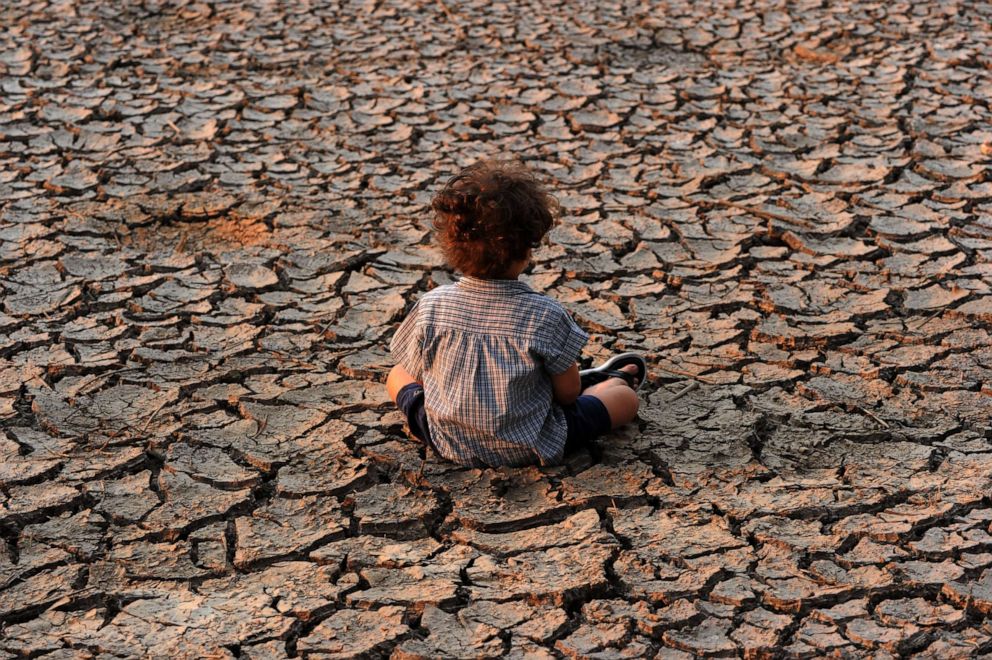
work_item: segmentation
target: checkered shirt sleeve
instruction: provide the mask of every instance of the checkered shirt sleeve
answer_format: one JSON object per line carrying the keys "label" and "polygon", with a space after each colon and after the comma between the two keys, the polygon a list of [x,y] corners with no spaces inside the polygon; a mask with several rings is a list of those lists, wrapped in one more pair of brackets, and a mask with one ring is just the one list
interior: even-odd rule
{"label": "checkered shirt sleeve", "polygon": [[420,316],[420,302],[418,301],[400,325],[390,343],[390,352],[396,361],[417,381],[422,381],[424,364],[423,359],[423,347],[424,331]]}
{"label": "checkered shirt sleeve", "polygon": [[588,340],[588,334],[579,327],[567,312],[562,307],[560,320],[553,330],[552,338],[543,352],[544,366],[550,374],[557,375],[566,371],[575,364],[583,347]]}

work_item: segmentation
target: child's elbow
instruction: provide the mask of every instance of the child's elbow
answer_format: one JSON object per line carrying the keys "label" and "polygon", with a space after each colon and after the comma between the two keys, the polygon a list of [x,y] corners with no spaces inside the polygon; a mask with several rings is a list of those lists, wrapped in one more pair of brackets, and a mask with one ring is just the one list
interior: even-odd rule
{"label": "child's elbow", "polygon": [[576,387],[574,388],[556,388],[554,391],[554,400],[560,405],[570,405],[574,403],[581,393],[581,387]]}
{"label": "child's elbow", "polygon": [[569,369],[562,373],[552,376],[552,389],[555,401],[561,405],[570,405],[574,403],[582,392],[581,380],[577,364],[573,364]]}

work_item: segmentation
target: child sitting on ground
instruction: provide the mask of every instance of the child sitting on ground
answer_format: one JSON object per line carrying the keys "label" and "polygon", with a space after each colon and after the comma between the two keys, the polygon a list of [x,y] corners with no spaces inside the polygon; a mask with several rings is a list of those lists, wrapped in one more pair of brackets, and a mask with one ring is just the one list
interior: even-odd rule
{"label": "child sitting on ground", "polygon": [[482,161],[453,176],[433,201],[435,237],[450,266],[464,275],[457,283],[434,288],[419,299],[394,335],[389,349],[397,362],[386,379],[391,398],[406,415],[411,432],[445,458],[470,467],[559,463],[564,455],[589,444],[592,439],[634,419],[640,402],[634,389],[644,378],[644,361],[639,357],[619,370],[594,370],[601,381],[582,390],[577,359],[589,336],[578,327],[560,303],[534,290],[517,278],[529,264],[532,251],[552,227],[557,204],[527,167],[513,161]]}

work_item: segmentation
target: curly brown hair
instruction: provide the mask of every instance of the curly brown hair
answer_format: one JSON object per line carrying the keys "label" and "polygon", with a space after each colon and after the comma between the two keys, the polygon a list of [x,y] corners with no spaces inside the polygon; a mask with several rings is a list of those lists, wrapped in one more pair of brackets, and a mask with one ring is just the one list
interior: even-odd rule
{"label": "curly brown hair", "polygon": [[433,225],[436,240],[450,266],[466,275],[486,279],[499,279],[507,276],[513,263],[523,259],[531,248],[537,247],[554,224],[559,206],[532,171],[519,161],[498,159],[480,161],[466,168],[448,180],[443,189],[432,199],[431,206],[435,213]]}

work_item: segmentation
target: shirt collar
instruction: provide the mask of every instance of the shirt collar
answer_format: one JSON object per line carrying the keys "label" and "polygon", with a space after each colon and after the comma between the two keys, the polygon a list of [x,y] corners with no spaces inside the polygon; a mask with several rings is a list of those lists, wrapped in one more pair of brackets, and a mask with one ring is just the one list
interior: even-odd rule
{"label": "shirt collar", "polygon": [[483,292],[503,293],[520,292],[528,293],[533,291],[526,283],[517,279],[484,279],[465,275],[461,277],[457,283],[459,287],[471,290]]}

